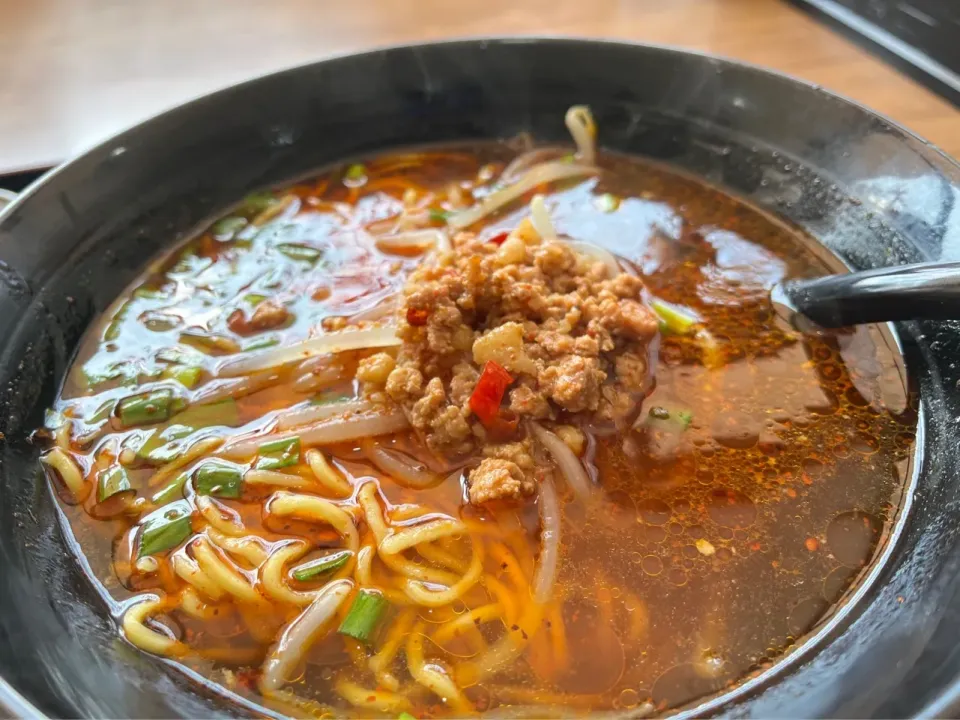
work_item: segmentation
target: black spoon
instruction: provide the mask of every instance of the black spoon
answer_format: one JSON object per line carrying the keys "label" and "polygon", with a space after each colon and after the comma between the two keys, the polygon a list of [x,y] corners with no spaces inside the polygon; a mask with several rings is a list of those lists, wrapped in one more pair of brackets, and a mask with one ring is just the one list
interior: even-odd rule
{"label": "black spoon", "polygon": [[917,319],[960,319],[960,262],[922,263],[828,276],[810,280],[793,280],[778,284],[771,291],[771,299],[781,317],[799,330],[809,330],[806,320],[821,328],[837,328],[860,324]]}

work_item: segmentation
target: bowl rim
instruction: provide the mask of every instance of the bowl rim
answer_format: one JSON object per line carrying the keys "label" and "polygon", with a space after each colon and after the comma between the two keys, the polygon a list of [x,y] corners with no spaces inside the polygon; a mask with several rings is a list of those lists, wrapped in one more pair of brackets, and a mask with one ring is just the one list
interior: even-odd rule
{"label": "bowl rim", "polygon": [[[506,34],[494,35],[458,36],[432,40],[373,45],[363,48],[331,52],[310,60],[253,74],[248,77],[193,96],[127,125],[50,168],[22,190],[5,206],[0,205],[0,223],[15,212],[41,188],[75,163],[97,153],[122,151],[123,141],[128,134],[143,126],[180,112],[185,108],[201,102],[212,101],[218,97],[265,80],[299,72],[307,68],[347,58],[368,56],[397,51],[415,51],[421,48],[465,45],[483,48],[492,45],[552,45],[609,46],[654,51],[668,55],[693,57],[713,65],[739,69],[787,81],[791,84],[852,107],[865,115],[882,121],[902,139],[922,145],[917,151],[937,157],[960,172],[960,161],[904,125],[854,99],[789,73],[721,55],[675,45],[574,34]],[[14,717],[45,719],[49,717],[16,689],[10,681],[0,674],[0,711],[10,712]],[[947,684],[917,712],[917,717],[940,717],[952,715],[960,708],[960,675]],[[712,705],[724,697],[736,703],[744,698],[730,698],[742,684],[725,693],[693,702],[679,713],[684,716],[702,710],[718,710]],[[820,646],[815,634],[807,640]]]}

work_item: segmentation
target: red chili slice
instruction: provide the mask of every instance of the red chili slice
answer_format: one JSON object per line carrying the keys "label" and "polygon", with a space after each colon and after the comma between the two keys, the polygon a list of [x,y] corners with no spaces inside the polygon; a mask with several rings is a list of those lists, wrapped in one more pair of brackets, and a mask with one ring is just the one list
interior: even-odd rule
{"label": "red chili slice", "polygon": [[426,325],[429,314],[425,309],[408,308],[406,315],[407,322],[412,326],[417,326],[417,327]]}
{"label": "red chili slice", "polygon": [[492,427],[499,418],[501,402],[508,386],[513,382],[513,378],[505,368],[493,361],[487,361],[469,401],[471,409],[485,427]]}
{"label": "red chili slice", "polygon": [[503,231],[496,234],[489,238],[487,242],[492,243],[499,246],[503,244],[509,235],[509,231]]}

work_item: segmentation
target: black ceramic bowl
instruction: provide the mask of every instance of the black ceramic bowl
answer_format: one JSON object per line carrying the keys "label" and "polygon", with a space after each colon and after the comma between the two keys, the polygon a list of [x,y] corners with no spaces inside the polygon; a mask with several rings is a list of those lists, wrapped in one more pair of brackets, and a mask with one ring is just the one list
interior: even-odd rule
{"label": "black ceramic bowl", "polygon": [[[123,643],[64,534],[52,495],[37,473],[36,450],[27,440],[52,401],[84,330],[155,253],[252,189],[282,181],[347,156],[410,144],[512,135],[525,130],[546,141],[564,138],[563,113],[572,103],[588,103],[598,119],[603,146],[667,163],[704,178],[806,229],[855,269],[960,256],[960,167],[924,142],[868,111],[812,86],[743,65],[674,50],[618,43],[548,39],[468,40],[394,48],[318,62],[254,80],[204,97],[135,127],[48,174],[0,215],[0,538],[0,702],[14,715],[141,717],[255,714],[255,708],[232,705],[167,664]],[[954,580],[960,557],[958,545],[959,329],[951,323],[905,323],[896,327],[921,403],[916,482],[884,554],[846,606],[777,666],[722,697],[706,698],[689,711],[761,716],[838,716],[939,714],[951,712],[960,657],[953,649],[960,625]]]}

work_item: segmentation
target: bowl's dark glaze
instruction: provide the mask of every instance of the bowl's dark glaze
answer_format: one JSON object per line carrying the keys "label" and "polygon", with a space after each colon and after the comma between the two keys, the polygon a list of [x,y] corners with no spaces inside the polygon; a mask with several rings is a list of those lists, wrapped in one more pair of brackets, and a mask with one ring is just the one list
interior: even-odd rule
{"label": "bowl's dark glaze", "polygon": [[[960,257],[960,167],[921,141],[863,109],[813,87],[749,67],[683,52],[625,44],[566,40],[495,40],[395,48],[316,63],[255,80],[195,101],[132,129],[53,172],[0,216],[0,551],[0,673],[27,701],[46,714],[119,717],[206,716],[245,712],[195,688],[181,673],[119,641],[112,620],[65,541],[48,488],[36,475],[36,453],[26,437],[39,425],[86,327],[155,252],[253,188],[293,178],[330,161],[383,148],[444,140],[511,136],[524,129],[545,140],[563,138],[562,112],[575,101],[591,104],[602,131],[602,145],[662,161],[702,176],[807,229],[855,268]],[[958,560],[957,445],[959,330],[950,323],[907,323],[898,327],[910,370],[921,386],[924,448],[919,483],[908,521],[889,562],[851,612],[823,633],[830,642],[793,655],[774,680],[757,679],[722,706],[726,714],[755,716],[894,715],[914,713],[942,696],[960,669],[951,645],[960,621],[952,609]],[[32,711],[0,685],[0,701],[18,716]]]}

